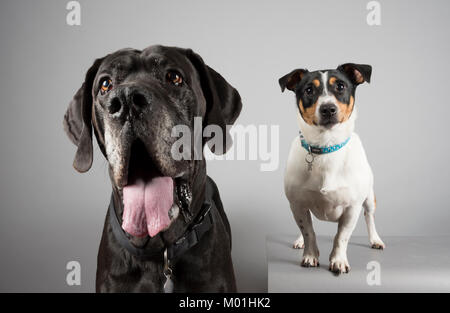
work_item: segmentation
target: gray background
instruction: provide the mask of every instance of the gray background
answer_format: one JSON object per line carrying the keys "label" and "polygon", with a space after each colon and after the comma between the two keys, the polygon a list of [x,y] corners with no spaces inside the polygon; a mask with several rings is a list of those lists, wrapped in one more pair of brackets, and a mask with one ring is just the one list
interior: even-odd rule
{"label": "gray background", "polygon": [[[210,162],[208,171],[218,184],[233,230],[233,257],[240,291],[265,291],[267,282],[265,251],[266,234],[296,234],[297,230],[283,193],[282,178],[290,142],[297,133],[293,93],[280,94],[277,79],[295,67],[314,69],[333,68],[344,62],[370,63],[373,67],[373,83],[359,87],[356,98],[359,111],[357,127],[375,174],[378,204],[377,225],[381,235],[449,235],[449,208],[448,125],[449,105],[448,100],[450,1],[382,1],[382,25],[371,27],[366,24],[366,1],[82,1],[82,26],[66,26],[66,1],[0,1],[0,149],[1,153],[0,172],[0,291],[94,291],[96,256],[110,191],[106,165],[97,148],[93,169],[87,174],[78,174],[71,167],[75,149],[62,130],[62,118],[69,101],[82,82],[85,72],[95,58],[123,47],[143,48],[154,43],[192,48],[241,92],[244,106],[238,124],[280,124],[280,166],[276,172],[259,172],[260,161]],[[66,286],[66,262],[78,260],[82,267],[82,284],[79,288]],[[322,235],[334,234],[337,225],[316,221],[316,232]],[[365,227],[362,218],[354,234],[365,235]]]}

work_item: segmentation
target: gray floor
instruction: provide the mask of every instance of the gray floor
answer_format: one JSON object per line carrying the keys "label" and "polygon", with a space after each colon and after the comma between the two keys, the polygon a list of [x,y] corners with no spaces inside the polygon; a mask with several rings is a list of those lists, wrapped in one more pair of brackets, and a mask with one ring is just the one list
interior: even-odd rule
{"label": "gray floor", "polygon": [[[348,249],[348,257],[351,268],[350,273],[337,276],[328,271],[328,259],[332,246],[332,237],[318,237],[318,244],[320,252],[320,268],[304,268],[299,265],[303,251],[291,248],[296,236],[276,235],[267,237],[268,288],[268,292],[450,292],[450,237],[386,237],[382,239],[387,246],[385,250],[376,250],[370,249],[367,237],[352,237]],[[371,261],[379,262],[379,285],[368,285],[368,280],[373,283],[376,276],[373,268],[367,269]]]}

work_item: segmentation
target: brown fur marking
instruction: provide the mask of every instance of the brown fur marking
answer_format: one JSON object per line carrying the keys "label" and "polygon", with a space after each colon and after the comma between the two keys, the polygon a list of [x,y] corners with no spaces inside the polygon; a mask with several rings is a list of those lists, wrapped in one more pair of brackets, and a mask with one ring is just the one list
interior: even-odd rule
{"label": "brown fur marking", "polygon": [[350,117],[353,110],[354,104],[354,99],[352,95],[350,98],[350,103],[348,104],[337,101],[337,102],[339,109],[339,120],[341,123],[347,121]]}
{"label": "brown fur marking", "polygon": [[312,125],[316,125],[317,123],[315,113],[317,105],[317,102],[316,102],[310,107],[308,107],[305,111],[305,108],[303,106],[302,100],[299,101],[299,106],[301,113],[302,116],[306,123]]}

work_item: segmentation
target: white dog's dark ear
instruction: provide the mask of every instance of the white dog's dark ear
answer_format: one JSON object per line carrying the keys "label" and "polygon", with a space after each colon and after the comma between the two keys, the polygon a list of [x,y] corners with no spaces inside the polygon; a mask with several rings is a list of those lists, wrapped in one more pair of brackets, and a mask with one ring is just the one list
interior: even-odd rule
{"label": "white dog's dark ear", "polygon": [[357,85],[361,84],[365,82],[370,83],[372,68],[371,66],[366,64],[361,64],[347,63],[341,65],[337,67],[337,70],[342,72],[346,74],[347,76],[353,84]]}
{"label": "white dog's dark ear", "polygon": [[283,93],[285,89],[287,89],[295,92],[296,87],[300,82],[302,79],[305,73],[309,72],[308,71],[307,69],[295,69],[289,73],[279,79],[279,84]]}
{"label": "white dog's dark ear", "polygon": [[65,114],[63,123],[64,129],[70,140],[78,147],[73,163],[75,169],[80,172],[86,172],[91,168],[93,159],[92,126],[92,105],[93,101],[92,96],[92,85],[99,67],[104,58],[100,59],[97,59],[87,72],[85,78],[85,80],[80,89],[77,91],[69,105]]}
{"label": "white dog's dark ear", "polygon": [[206,65],[201,57],[190,49],[185,51],[187,56],[199,74],[201,82],[201,86],[206,102],[206,112],[205,116],[204,127],[210,125],[218,125],[222,130],[223,138],[222,147],[224,147],[223,151],[215,150],[215,146],[210,146],[213,153],[220,154],[224,154],[232,146],[232,140],[230,135],[226,126],[234,124],[240,113],[242,108],[241,98],[237,90],[233,87],[218,73],[213,69]]}

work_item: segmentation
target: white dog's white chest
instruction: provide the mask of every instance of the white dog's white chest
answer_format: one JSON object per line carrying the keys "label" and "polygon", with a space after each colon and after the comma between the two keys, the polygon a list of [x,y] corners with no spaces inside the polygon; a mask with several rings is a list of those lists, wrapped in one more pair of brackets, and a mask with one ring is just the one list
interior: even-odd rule
{"label": "white dog's white chest", "polygon": [[301,207],[309,209],[317,219],[335,222],[339,220],[345,210],[350,204],[352,200],[351,192],[349,188],[344,187],[331,191],[315,191],[306,189],[302,189],[299,193],[298,200],[301,206]]}
{"label": "white dog's white chest", "polygon": [[291,204],[291,208],[301,210],[308,209],[320,220],[337,222],[343,214],[348,208],[358,206],[366,198],[371,186],[372,176],[361,144],[356,134],[353,134],[351,142],[343,149],[337,152],[321,156],[315,158],[312,171],[308,170],[305,160],[306,151],[300,145],[299,141],[294,141],[292,145],[285,176],[285,189],[286,195]]}

